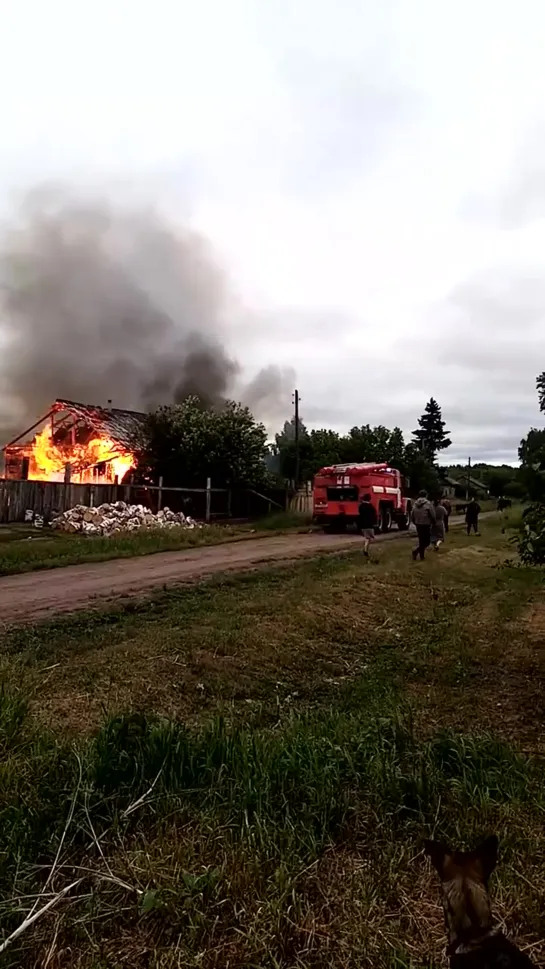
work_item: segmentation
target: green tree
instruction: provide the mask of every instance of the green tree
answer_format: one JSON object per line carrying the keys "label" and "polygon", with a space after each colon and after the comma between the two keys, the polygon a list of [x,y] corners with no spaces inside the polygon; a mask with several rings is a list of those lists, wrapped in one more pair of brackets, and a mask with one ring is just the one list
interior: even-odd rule
{"label": "green tree", "polygon": [[221,410],[206,410],[197,397],[189,397],[180,404],[161,408],[149,415],[136,443],[139,472],[155,481],[162,475],[165,485],[176,486],[203,487],[207,477],[211,478],[214,486],[221,487],[227,484],[259,485],[264,481],[266,474],[265,458],[267,451],[265,427],[256,421],[248,408],[233,401],[226,401]]}
{"label": "green tree", "polygon": [[528,494],[528,488],[524,481],[524,478],[521,470],[518,470],[516,478],[513,478],[507,482],[504,492],[504,496],[515,499],[524,500]]}
{"label": "green tree", "polygon": [[341,463],[360,463],[374,460],[375,442],[372,429],[369,425],[353,426],[348,433],[342,437],[340,441],[341,457]]}
{"label": "green tree", "polygon": [[[309,480],[323,467],[336,464],[384,462],[398,469],[411,480],[410,490],[413,495],[423,488],[434,494],[442,492],[438,473],[428,453],[415,443],[405,444],[402,431],[398,426],[390,429],[382,425],[372,426],[368,424],[352,427],[346,435],[341,435],[330,429],[325,428],[309,431],[300,419],[299,441],[301,480]],[[281,476],[292,481],[295,473],[295,444],[294,419],[286,421],[281,432],[276,435],[273,450],[279,456]]]}
{"label": "green tree", "polygon": [[416,496],[420,490],[426,490],[431,497],[438,497],[444,492],[439,472],[427,452],[423,451],[417,442],[410,442],[406,447],[402,465],[400,469],[410,482],[409,491],[412,496]]}
{"label": "green tree", "polygon": [[499,469],[488,476],[486,482],[490,496],[498,498],[507,495],[510,484],[514,481],[515,475],[511,472]]}
{"label": "green tree", "polygon": [[545,502],[545,430],[532,428],[525,438],[521,440],[518,451],[519,458],[521,465],[518,475],[520,481],[524,488],[524,495],[533,502]]}
{"label": "green tree", "polygon": [[545,430],[541,429],[532,428],[524,439],[521,440],[518,451],[519,460],[523,467],[537,469],[545,466]]}
{"label": "green tree", "polygon": [[[526,495],[530,503],[524,512],[518,545],[519,553],[523,562],[535,565],[545,565],[545,430],[532,428],[525,439],[521,441],[519,448],[519,458],[521,462],[520,479],[524,486]],[[536,380],[540,410],[545,412],[545,372],[542,372]]]}
{"label": "green tree", "polygon": [[538,566],[545,566],[545,504],[541,501],[534,501],[524,512],[518,540],[518,550],[523,563]]}
{"label": "green tree", "polygon": [[536,385],[538,393],[539,407],[541,412],[545,412],[545,370],[536,379]]}
{"label": "green tree", "polygon": [[309,472],[305,480],[309,480],[320,468],[335,464],[341,463],[341,440],[338,433],[330,429],[319,429],[310,431],[311,459],[310,464],[308,468]]}
{"label": "green tree", "polygon": [[[295,426],[295,417],[290,420],[286,421],[281,432],[275,435],[274,449],[279,458],[279,464],[280,476],[289,481],[294,481],[297,469],[297,456]],[[310,436],[303,421],[299,417],[299,479],[304,481],[315,472],[311,470],[313,464],[312,457],[312,448]]]}
{"label": "green tree", "polygon": [[390,433],[387,445],[387,462],[393,467],[401,470],[405,460],[406,448],[402,432],[399,427],[394,427]]}
{"label": "green tree", "polygon": [[339,441],[341,458],[342,463],[385,462],[399,469],[402,462],[405,448],[402,431],[397,427],[391,430],[381,425],[372,427],[368,424],[354,427]]}
{"label": "green tree", "polygon": [[441,409],[437,401],[432,397],[426,405],[424,414],[418,420],[419,427],[413,432],[414,441],[421,449],[427,453],[432,462],[436,460],[437,453],[449,447],[452,442],[448,436],[449,432],[445,430],[445,423],[442,419]]}

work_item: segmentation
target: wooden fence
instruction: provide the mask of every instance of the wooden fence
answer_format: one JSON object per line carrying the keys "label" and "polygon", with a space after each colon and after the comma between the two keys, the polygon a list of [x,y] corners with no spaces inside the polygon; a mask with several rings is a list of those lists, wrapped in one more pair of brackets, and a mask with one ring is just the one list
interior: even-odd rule
{"label": "wooden fence", "polygon": [[275,489],[262,493],[248,488],[214,488],[208,479],[206,488],[172,488],[133,484],[127,485],[105,484],[82,484],[47,482],[27,480],[0,480],[0,524],[23,522],[27,511],[43,516],[46,521],[56,514],[80,504],[94,506],[119,500],[134,504],[141,504],[155,512],[167,506],[174,511],[184,511],[198,519],[208,521],[259,518],[271,511],[285,509],[287,505],[286,490]]}
{"label": "wooden fence", "polygon": [[93,488],[96,492],[100,487],[100,498],[95,504],[117,500],[117,487],[113,485],[102,485],[98,486],[24,480],[2,480],[0,484],[0,523],[20,522],[25,520],[25,511],[30,510],[48,519],[55,513],[65,510],[77,504],[91,504]]}

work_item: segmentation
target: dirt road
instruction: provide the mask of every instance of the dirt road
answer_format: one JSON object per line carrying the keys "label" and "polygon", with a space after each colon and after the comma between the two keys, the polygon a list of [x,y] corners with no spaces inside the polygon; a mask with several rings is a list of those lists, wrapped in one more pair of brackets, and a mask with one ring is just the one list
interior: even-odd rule
{"label": "dirt road", "polygon": [[[113,560],[101,563],[85,564],[0,578],[0,622],[28,622],[63,612],[92,607],[99,598],[102,604],[116,598],[141,594],[166,584],[172,585],[188,582],[220,572],[245,571],[269,563],[287,563],[300,558],[315,556],[353,547],[361,547],[361,540],[357,535],[335,536],[318,533],[311,533],[259,538],[174,552],[159,553],[135,558]],[[377,537],[379,541],[401,539],[408,534],[395,532]]]}
{"label": "dirt road", "polygon": [[[314,532],[307,534],[291,534],[253,539],[191,549],[34,572],[0,578],[0,624],[28,622],[94,606],[99,599],[102,605],[117,598],[140,595],[161,586],[187,583],[213,574],[246,571],[267,564],[287,564],[297,559],[326,554],[353,547],[361,547],[361,538],[356,534],[337,536]],[[413,533],[395,531],[377,537],[378,542],[414,538]],[[463,518],[453,518],[451,524],[460,525]],[[490,512],[480,517],[487,518]]]}

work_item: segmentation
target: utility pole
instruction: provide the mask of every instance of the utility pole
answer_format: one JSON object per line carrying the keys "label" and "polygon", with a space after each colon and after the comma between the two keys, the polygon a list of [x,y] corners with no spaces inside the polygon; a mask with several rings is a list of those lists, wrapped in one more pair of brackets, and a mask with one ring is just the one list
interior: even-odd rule
{"label": "utility pole", "polygon": [[471,458],[468,456],[467,476],[466,489],[466,501],[469,501],[470,493],[470,489],[471,467]]}
{"label": "utility pole", "polygon": [[299,485],[300,467],[299,431],[299,407],[300,399],[298,390],[296,388],[293,395],[294,409],[294,433],[295,455],[295,488],[297,489]]}

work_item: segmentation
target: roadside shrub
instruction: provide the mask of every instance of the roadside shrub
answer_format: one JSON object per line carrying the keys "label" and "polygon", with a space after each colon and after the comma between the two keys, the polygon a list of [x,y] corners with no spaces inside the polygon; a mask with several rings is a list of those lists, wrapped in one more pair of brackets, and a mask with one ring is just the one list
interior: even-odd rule
{"label": "roadside shrub", "polygon": [[533,502],[523,513],[520,533],[516,540],[519,553],[522,562],[527,565],[545,566],[545,503],[539,502]]}

